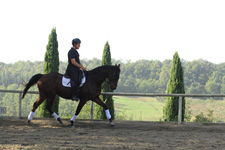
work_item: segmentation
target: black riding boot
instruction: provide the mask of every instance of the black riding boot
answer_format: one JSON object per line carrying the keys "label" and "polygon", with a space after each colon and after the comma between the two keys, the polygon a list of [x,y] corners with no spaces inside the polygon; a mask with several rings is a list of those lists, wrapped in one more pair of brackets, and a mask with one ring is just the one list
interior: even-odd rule
{"label": "black riding boot", "polygon": [[75,101],[73,100],[78,101],[78,90],[77,85],[73,82],[71,82],[72,92],[72,101]]}

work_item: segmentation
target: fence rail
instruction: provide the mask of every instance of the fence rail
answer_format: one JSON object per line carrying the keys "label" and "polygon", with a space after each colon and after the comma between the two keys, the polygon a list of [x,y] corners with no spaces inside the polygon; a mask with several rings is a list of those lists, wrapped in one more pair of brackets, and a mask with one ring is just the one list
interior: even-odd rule
{"label": "fence rail", "polygon": [[[102,92],[101,95],[107,95],[124,96],[132,96],[149,97],[179,97],[179,101],[178,108],[179,106],[178,113],[178,124],[181,124],[182,122],[182,97],[225,97],[225,94],[177,94],[169,94],[151,93],[131,93],[113,92]],[[22,95],[23,91],[15,90],[0,90],[0,92],[7,93],[18,93],[19,95],[19,118],[21,118]],[[33,94],[39,94],[39,92],[37,91],[29,91],[26,93]],[[93,119],[93,103],[92,101],[91,115],[91,119]]]}

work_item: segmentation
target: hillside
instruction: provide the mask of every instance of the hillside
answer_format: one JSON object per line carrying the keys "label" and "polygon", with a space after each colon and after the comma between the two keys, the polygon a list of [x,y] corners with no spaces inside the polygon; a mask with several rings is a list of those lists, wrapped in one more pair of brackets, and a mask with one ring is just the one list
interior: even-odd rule
{"label": "hillside", "polygon": [[[130,97],[114,96],[113,99],[114,99],[115,107],[116,119],[123,120],[147,121],[164,121],[164,118],[162,118],[163,114],[163,108],[165,101],[166,100],[162,97],[155,98],[147,97]],[[208,117],[209,111],[212,111],[213,122],[225,122],[225,100],[214,100],[210,99],[204,100],[200,99],[186,98],[186,116],[190,117],[190,120],[185,119],[185,121],[191,121],[191,122],[195,120],[197,115],[203,113],[205,117]]]}

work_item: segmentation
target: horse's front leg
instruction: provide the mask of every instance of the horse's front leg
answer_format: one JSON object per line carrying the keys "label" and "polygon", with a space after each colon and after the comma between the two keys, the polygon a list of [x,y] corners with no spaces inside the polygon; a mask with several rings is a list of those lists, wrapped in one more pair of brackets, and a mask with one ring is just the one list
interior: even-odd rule
{"label": "horse's front leg", "polygon": [[102,100],[98,97],[96,97],[93,101],[100,105],[101,106],[105,109],[106,116],[109,121],[111,126],[114,126],[114,122],[112,120],[111,115],[108,108],[106,104],[102,102]]}
{"label": "horse's front leg", "polygon": [[79,114],[84,105],[86,104],[87,100],[80,100],[80,101],[76,110],[75,116],[74,114],[73,117],[71,119],[71,127],[74,128],[75,128],[74,123],[76,118]]}

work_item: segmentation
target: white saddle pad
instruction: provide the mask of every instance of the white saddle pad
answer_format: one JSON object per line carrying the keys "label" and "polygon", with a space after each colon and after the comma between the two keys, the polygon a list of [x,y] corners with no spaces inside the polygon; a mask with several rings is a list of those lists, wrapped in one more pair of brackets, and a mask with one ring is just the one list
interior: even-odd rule
{"label": "white saddle pad", "polygon": [[[65,78],[63,75],[62,81],[62,85],[66,87],[71,87],[70,80],[70,78]],[[86,79],[86,77],[84,76],[81,81],[81,84],[78,86],[80,87],[85,83]]]}

